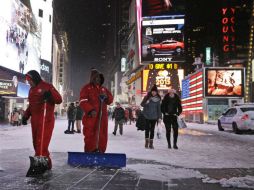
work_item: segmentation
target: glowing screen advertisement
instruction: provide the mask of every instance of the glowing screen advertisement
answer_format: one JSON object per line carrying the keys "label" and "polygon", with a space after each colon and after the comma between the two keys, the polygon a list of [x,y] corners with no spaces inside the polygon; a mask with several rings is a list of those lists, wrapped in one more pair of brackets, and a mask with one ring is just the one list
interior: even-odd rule
{"label": "glowing screen advertisement", "polygon": [[183,0],[142,0],[142,17],[153,16],[167,15],[180,14],[178,13],[183,14],[184,12],[185,6],[185,1]]}
{"label": "glowing screen advertisement", "polygon": [[142,23],[142,49],[141,62],[170,62],[172,61],[177,62],[184,62],[184,34],[183,36],[184,30],[184,15],[175,15],[173,16],[162,16],[148,17],[144,17]]}
{"label": "glowing screen advertisement", "polygon": [[24,4],[19,0],[5,0],[1,1],[0,12],[0,65],[7,68],[21,73],[25,73],[30,70],[34,69],[40,72],[40,58],[41,54],[40,50],[41,38],[41,32],[40,25],[37,21],[34,14],[31,8],[31,4],[30,0],[24,1]]}
{"label": "glowing screen advertisement", "polygon": [[244,95],[244,69],[240,68],[206,68],[205,71],[205,96],[218,97],[243,97]]}
{"label": "glowing screen advertisement", "polygon": [[177,64],[175,63],[156,63],[154,64],[149,64],[147,68],[143,70],[142,85],[142,90],[143,92],[147,92],[151,89],[154,84],[156,84],[158,88],[158,90],[166,91],[171,88],[175,89],[178,93],[181,91],[181,82],[184,77],[184,71],[183,69],[179,69]]}

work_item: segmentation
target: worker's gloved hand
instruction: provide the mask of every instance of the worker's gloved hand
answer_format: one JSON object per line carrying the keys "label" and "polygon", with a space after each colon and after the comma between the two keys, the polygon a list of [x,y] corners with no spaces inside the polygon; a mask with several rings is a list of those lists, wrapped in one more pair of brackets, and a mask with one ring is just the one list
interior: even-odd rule
{"label": "worker's gloved hand", "polygon": [[109,97],[105,94],[103,93],[99,95],[100,100],[103,101],[107,99]]}
{"label": "worker's gloved hand", "polygon": [[22,125],[27,125],[27,121],[28,119],[27,118],[23,116],[22,119]]}
{"label": "worker's gloved hand", "polygon": [[44,101],[48,101],[49,100],[51,96],[51,92],[49,91],[45,91],[43,95],[43,99]]}
{"label": "worker's gloved hand", "polygon": [[88,114],[89,117],[94,117],[92,118],[96,117],[97,113],[95,110],[91,110]]}

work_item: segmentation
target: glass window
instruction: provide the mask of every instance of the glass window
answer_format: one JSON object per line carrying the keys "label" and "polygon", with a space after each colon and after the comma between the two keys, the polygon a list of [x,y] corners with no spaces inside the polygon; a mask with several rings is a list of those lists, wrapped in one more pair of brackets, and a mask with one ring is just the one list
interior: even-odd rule
{"label": "glass window", "polygon": [[254,111],[254,107],[243,107],[245,108],[240,108],[242,112],[253,111]]}

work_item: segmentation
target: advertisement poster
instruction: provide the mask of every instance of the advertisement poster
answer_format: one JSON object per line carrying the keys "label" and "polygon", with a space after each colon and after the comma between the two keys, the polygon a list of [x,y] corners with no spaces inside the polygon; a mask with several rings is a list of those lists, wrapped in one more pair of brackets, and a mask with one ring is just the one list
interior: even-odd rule
{"label": "advertisement poster", "polygon": [[18,81],[17,95],[18,97],[27,98],[28,98],[30,87],[31,86],[25,83],[19,82]]}
{"label": "advertisement poster", "polygon": [[185,10],[184,4],[184,0],[142,0],[142,17],[153,16],[163,15],[182,14],[184,13],[184,8]]}
{"label": "advertisement poster", "polygon": [[183,62],[184,60],[184,15],[176,15],[174,16],[168,16],[154,17],[144,18],[142,22],[142,50],[141,61],[144,62]]}
{"label": "advertisement poster", "polygon": [[157,86],[158,90],[162,91],[166,91],[171,88],[176,90],[179,94],[181,90],[181,82],[184,77],[184,70],[182,69],[178,69],[178,65],[174,63],[157,63],[155,64],[149,64],[147,68],[143,70],[142,81],[142,92],[145,93],[149,91],[155,83]]}
{"label": "advertisement poster", "polygon": [[206,96],[217,97],[243,97],[244,95],[244,88],[243,90],[244,84],[244,69],[238,68],[206,68],[205,73],[205,94]]}
{"label": "advertisement poster", "polygon": [[0,79],[0,95],[16,95],[17,91],[17,83],[19,83],[12,80],[4,80]]}
{"label": "advertisement poster", "polygon": [[19,0],[5,0],[1,2],[0,11],[0,65],[7,68],[21,73],[25,73],[30,70],[34,69],[35,70],[40,71],[40,58],[41,54],[40,50],[41,36],[41,31],[40,26],[35,18],[34,14],[38,14],[32,12],[30,0],[24,1],[26,4],[23,3]]}

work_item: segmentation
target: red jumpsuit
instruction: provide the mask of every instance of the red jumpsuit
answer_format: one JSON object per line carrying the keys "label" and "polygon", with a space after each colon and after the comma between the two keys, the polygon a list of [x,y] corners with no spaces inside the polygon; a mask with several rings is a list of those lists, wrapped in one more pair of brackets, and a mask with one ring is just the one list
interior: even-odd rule
{"label": "red jumpsuit", "polygon": [[[98,128],[99,118],[99,112],[100,104],[99,95],[102,94],[106,94],[107,98],[104,102],[102,108],[102,115],[101,124],[98,147],[99,151],[104,153],[106,151],[108,136],[108,120],[107,105],[110,105],[113,101],[113,97],[112,95],[105,87],[101,86],[96,86],[90,83],[90,84],[85,85],[82,89],[80,93],[80,106],[84,111],[85,113],[83,117],[82,122],[84,127],[83,130],[85,146],[84,148],[85,152],[92,152],[96,150],[96,145]],[[87,114],[92,110],[95,110],[97,114],[96,113],[96,117],[92,117]]]}
{"label": "red jumpsuit", "polygon": [[[48,150],[48,148],[51,138],[54,126],[55,119],[54,116],[54,110],[55,104],[59,104],[62,102],[62,98],[58,91],[53,87],[54,86],[43,81],[40,81],[39,84],[34,87],[31,87],[28,98],[29,102],[29,106],[26,110],[24,116],[24,117],[29,118],[31,115],[31,122],[32,132],[33,144],[35,152],[35,156],[43,156],[48,157],[50,161],[50,166],[51,164],[51,160],[49,156],[50,154]],[[43,95],[45,91],[50,91],[51,95],[50,99],[48,101],[46,107],[46,115],[44,128],[44,132],[42,150],[41,155],[40,153],[42,127],[44,114],[44,106]]]}

